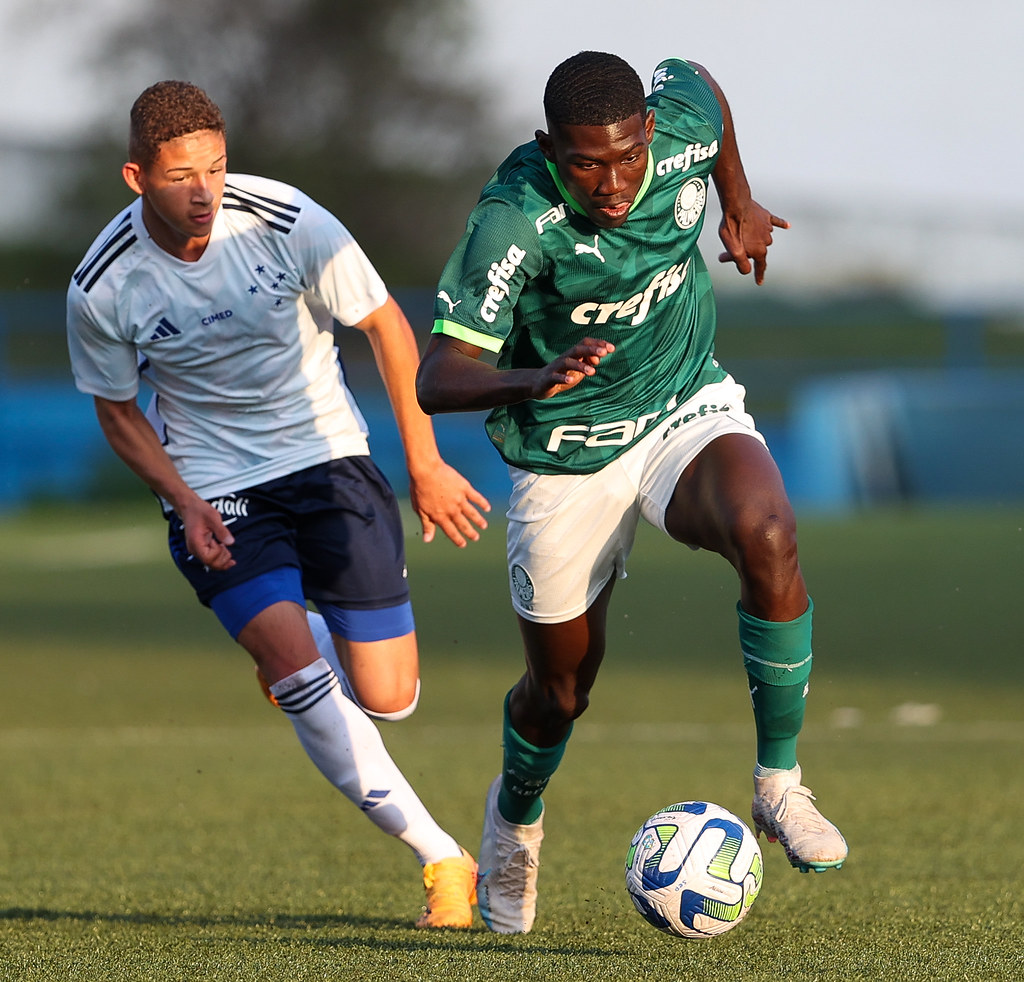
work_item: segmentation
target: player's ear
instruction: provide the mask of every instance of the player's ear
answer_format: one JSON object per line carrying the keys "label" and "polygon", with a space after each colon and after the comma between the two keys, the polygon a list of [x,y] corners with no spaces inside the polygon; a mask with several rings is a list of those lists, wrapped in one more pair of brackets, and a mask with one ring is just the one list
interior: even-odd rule
{"label": "player's ear", "polygon": [[655,122],[655,113],[653,109],[649,109],[647,113],[645,121],[645,133],[648,144],[650,144],[654,134]]}
{"label": "player's ear", "polygon": [[143,173],[141,166],[137,163],[130,161],[124,164],[122,168],[122,176],[128,186],[136,193],[141,195],[145,193]]}
{"label": "player's ear", "polygon": [[550,161],[554,161],[554,157],[553,144],[550,135],[544,131],[538,129],[535,132],[535,138],[545,158]]}

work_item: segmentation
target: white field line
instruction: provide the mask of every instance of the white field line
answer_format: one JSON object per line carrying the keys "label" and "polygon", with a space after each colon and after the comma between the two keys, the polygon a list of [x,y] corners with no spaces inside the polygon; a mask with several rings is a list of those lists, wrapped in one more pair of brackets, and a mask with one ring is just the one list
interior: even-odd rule
{"label": "white field line", "polygon": [[[130,727],[31,727],[0,729],[0,752],[67,747],[121,748],[219,746],[256,743],[262,740],[290,740],[290,730],[277,732],[271,727],[134,726]],[[878,742],[931,743],[1024,743],[1024,721],[984,720],[958,723],[947,722],[927,727],[896,726],[889,723],[849,730],[807,725],[801,738],[809,742],[874,743]],[[611,724],[596,723],[587,725],[577,724],[572,742],[592,744],[702,744],[751,741],[752,725],[725,725],[629,723]],[[495,728],[491,725],[426,725],[408,728],[402,740],[415,737],[416,743],[456,745],[492,738]]]}
{"label": "white field line", "polygon": [[152,528],[129,528],[56,534],[35,535],[19,540],[16,558],[7,548],[0,555],[0,559],[43,569],[90,569],[142,564],[156,562],[167,555],[167,547],[157,527],[156,531]]}

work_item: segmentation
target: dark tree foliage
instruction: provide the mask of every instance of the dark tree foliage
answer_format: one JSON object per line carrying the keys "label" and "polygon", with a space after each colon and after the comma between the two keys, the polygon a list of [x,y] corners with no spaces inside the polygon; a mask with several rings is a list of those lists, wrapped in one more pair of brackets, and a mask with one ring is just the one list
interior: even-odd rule
{"label": "dark tree foliage", "polygon": [[469,75],[464,0],[150,0],[132,7],[96,57],[97,96],[116,109],[106,131],[95,134],[85,178],[68,197],[68,230],[74,235],[93,235],[131,196],[119,181],[131,101],[148,84],[166,78],[188,79],[204,87],[221,107],[228,124],[229,170],[269,176],[295,184],[336,213],[348,225],[388,281],[397,285],[432,285],[486,177],[497,163],[487,96]]}

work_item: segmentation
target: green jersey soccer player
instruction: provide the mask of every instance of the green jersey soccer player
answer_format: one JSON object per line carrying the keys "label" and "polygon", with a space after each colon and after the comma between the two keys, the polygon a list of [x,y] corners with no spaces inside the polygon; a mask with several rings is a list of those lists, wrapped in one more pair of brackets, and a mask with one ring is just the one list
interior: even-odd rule
{"label": "green jersey soccer player", "polygon": [[[585,51],[559,65],[548,80],[543,103],[548,128],[505,160],[485,188],[442,275],[436,302],[434,333],[418,373],[417,394],[427,412],[491,409],[486,428],[512,475],[508,533],[509,583],[525,646],[527,671],[505,698],[503,770],[488,792],[480,857],[479,907],[487,925],[502,933],[529,931],[534,921],[544,789],[561,760],[574,721],[585,709],[605,648],[605,626],[611,591],[623,571],[641,517],[681,543],[722,554],[740,576],[739,635],[758,735],[752,816],[756,829],[783,843],[791,863],[802,870],[838,868],[848,855],[842,834],[816,810],[795,755],[811,668],[811,604],[798,563],[795,520],[780,474],[744,405],[744,391],[714,359],[715,310],[709,275],[697,246],[711,182],[722,204],[723,259],[762,283],[773,228],[789,227],[753,200],[740,160],[728,105],[719,87],[701,66],[673,59],[658,65],[649,97],[632,68],[614,55]],[[485,351],[497,354],[495,366],[480,358]]]}
{"label": "green jersey soccer player", "polygon": [[531,400],[495,407],[487,426],[491,437],[507,462],[541,473],[592,472],[601,468],[664,418],[679,401],[726,374],[713,360],[715,317],[709,274],[696,245],[703,223],[708,181],[720,154],[723,122],[720,105],[706,83],[686,62],[670,61],[659,67],[648,103],[655,123],[639,172],[643,178],[623,224],[599,229],[567,189],[554,162],[545,156],[536,142],[516,149],[498,168],[469,219],[468,228],[442,275],[436,306],[435,330],[498,354],[498,368],[542,367],[589,333],[614,342],[618,353],[602,372],[601,387],[573,387],[548,400]]}

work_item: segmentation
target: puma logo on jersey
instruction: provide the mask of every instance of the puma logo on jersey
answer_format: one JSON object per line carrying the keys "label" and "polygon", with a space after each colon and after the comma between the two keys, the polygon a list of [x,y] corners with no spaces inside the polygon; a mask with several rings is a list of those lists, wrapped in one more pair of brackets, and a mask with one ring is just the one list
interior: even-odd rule
{"label": "puma logo on jersey", "polygon": [[599,243],[599,235],[594,235],[594,245],[590,246],[585,243],[575,243],[575,255],[591,254],[597,257],[602,264],[606,261],[600,250]]}
{"label": "puma logo on jersey", "polygon": [[453,313],[456,306],[463,302],[460,300],[454,302],[446,291],[442,290],[437,295],[437,297],[445,302],[449,308],[449,313]]}

